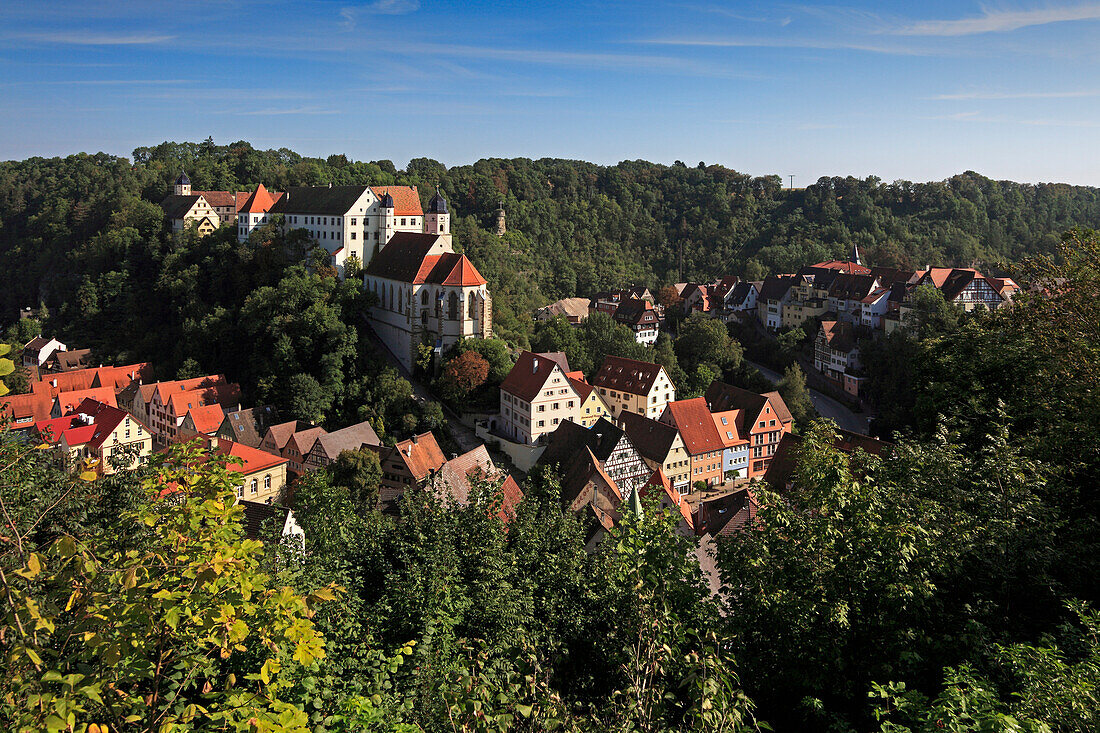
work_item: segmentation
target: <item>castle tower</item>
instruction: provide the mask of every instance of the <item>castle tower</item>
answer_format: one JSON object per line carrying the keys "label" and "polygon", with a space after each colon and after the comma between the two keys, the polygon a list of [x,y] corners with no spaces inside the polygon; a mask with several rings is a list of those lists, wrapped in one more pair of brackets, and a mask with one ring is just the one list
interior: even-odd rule
{"label": "castle tower", "polygon": [[498,237],[503,236],[506,232],[506,217],[503,205],[503,200],[501,200],[496,216],[496,234]]}
{"label": "castle tower", "polygon": [[381,231],[381,242],[383,246],[391,239],[395,232],[395,207],[394,200],[389,193],[385,193],[382,197],[379,204],[380,212],[379,230]]}
{"label": "castle tower", "polygon": [[425,232],[429,234],[446,235],[450,235],[448,205],[446,200],[442,197],[437,188],[436,192],[429,202],[425,215]]}
{"label": "castle tower", "polygon": [[191,195],[191,181],[185,172],[181,171],[180,175],[176,180],[174,186],[174,193],[177,195]]}

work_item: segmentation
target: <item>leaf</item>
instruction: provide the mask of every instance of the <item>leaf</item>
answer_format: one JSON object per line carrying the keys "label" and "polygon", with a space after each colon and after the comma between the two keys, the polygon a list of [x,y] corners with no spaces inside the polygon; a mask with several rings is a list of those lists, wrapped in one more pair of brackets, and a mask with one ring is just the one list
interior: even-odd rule
{"label": "leaf", "polygon": [[26,564],[30,574],[26,577],[32,578],[38,575],[41,571],[41,565],[39,557],[36,553],[31,553]]}

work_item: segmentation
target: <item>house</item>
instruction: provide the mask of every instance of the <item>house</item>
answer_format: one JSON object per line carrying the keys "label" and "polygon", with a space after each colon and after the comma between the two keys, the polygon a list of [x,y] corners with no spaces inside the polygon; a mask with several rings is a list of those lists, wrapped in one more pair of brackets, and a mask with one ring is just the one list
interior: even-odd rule
{"label": "house", "polygon": [[189,225],[194,223],[201,237],[210,234],[220,226],[222,220],[202,194],[192,192],[190,179],[182,171],[174,184],[174,192],[166,197],[160,205],[171,227],[173,232],[181,232]]}
{"label": "house", "polygon": [[[727,314],[755,311],[759,290],[756,283],[748,281],[739,281],[729,292],[725,297],[724,310]],[[727,321],[732,319],[725,317]]]}
{"label": "house", "polygon": [[470,451],[445,462],[434,475],[432,484],[441,500],[446,499],[454,502],[460,506],[468,506],[471,493],[475,492],[475,486],[478,481],[487,481],[498,487],[500,504],[496,514],[506,525],[514,518],[516,508],[523,497],[522,490],[512,477],[496,468],[485,446],[481,445]]}
{"label": "house", "polygon": [[91,349],[58,350],[51,354],[43,366],[46,372],[68,372],[88,368],[91,357]]}
{"label": "house", "polygon": [[702,497],[695,507],[692,515],[695,531],[699,536],[726,537],[750,527],[756,516],[759,508],[759,503],[752,488],[742,486],[730,491],[724,491]]}
{"label": "house", "polygon": [[874,292],[881,289],[877,278],[869,274],[841,274],[833,279],[828,288],[828,299],[829,309],[837,314],[837,319],[853,324],[860,324],[862,315],[862,302]]}
{"label": "house", "polygon": [[575,371],[567,373],[571,385],[580,398],[579,408],[573,420],[586,428],[591,427],[601,418],[611,418],[611,410],[594,386],[588,383],[581,371]]}
{"label": "house", "polygon": [[706,402],[702,397],[669,402],[660,418],[660,422],[676,429],[681,436],[685,450],[690,460],[690,482],[693,487],[701,481],[710,487],[724,482],[723,461],[724,443],[718,432],[713,418]]}
{"label": "house", "polygon": [[235,383],[228,383],[222,374],[165,382],[158,382],[154,387],[146,407],[150,426],[156,435],[168,442],[175,440],[179,434],[179,428],[188,412],[193,409],[215,404],[225,407],[239,405],[241,397],[240,386]]}
{"label": "house", "polygon": [[624,411],[628,411],[656,419],[662,414],[667,403],[675,399],[675,387],[661,365],[613,356],[607,356],[592,382],[616,419]]}
{"label": "house", "polygon": [[199,434],[210,436],[215,435],[224,420],[225,414],[221,405],[215,403],[189,409],[179,427],[178,434],[181,438],[192,437]]}
{"label": "house", "polygon": [[268,429],[272,426],[279,423],[277,409],[273,406],[258,407],[225,412],[223,420],[216,432],[218,438],[243,444],[253,448],[259,448]]}
{"label": "house", "polygon": [[381,445],[381,441],[369,422],[364,421],[357,424],[318,436],[304,461],[305,469],[310,471],[323,469],[332,464],[342,451],[354,451],[366,446],[376,447]]}
{"label": "house", "polygon": [[69,469],[77,469],[85,458],[96,462],[96,471],[101,475],[111,474],[117,469],[110,458],[116,455],[116,461],[129,459],[128,463],[118,468],[132,468],[146,462],[152,449],[152,434],[146,426],[117,407],[90,398],[82,400],[64,416],[36,422],[35,429],[40,439],[58,448]]}
{"label": "house", "polygon": [[563,317],[572,325],[578,325],[587,319],[591,302],[588,298],[573,297],[560,300],[538,309],[535,315],[537,321],[547,321],[559,316]]}
{"label": "house", "polygon": [[88,387],[109,387],[115,390],[116,395],[135,382],[139,383],[151,380],[153,376],[152,363],[142,362],[128,365],[108,367],[100,367],[90,371],[94,374]]}
{"label": "house", "polygon": [[594,294],[590,302],[589,312],[601,312],[609,315],[613,315],[621,303],[631,299],[640,299],[655,303],[655,298],[649,289],[643,286],[633,286],[629,288],[604,291]]}
{"label": "house", "polygon": [[777,330],[782,327],[782,307],[788,301],[790,288],[797,283],[798,277],[794,275],[774,275],[766,277],[759,291],[756,307],[758,320],[768,329]]}
{"label": "house", "polygon": [[32,392],[17,395],[9,394],[0,397],[0,413],[9,420],[8,428],[16,433],[33,429],[36,422],[50,419],[54,400],[46,383],[38,382],[31,384]]}
{"label": "house", "polygon": [[282,455],[286,445],[294,434],[315,428],[312,424],[302,421],[289,421],[270,426],[265,432],[259,448],[274,455]]}
{"label": "house", "polygon": [[593,427],[586,429],[571,421],[564,422],[547,438],[547,447],[536,464],[542,466],[559,465],[562,472],[568,472],[575,463],[583,459],[587,452],[592,454],[599,462],[601,470],[612,479],[622,495],[626,499],[648,479],[652,470],[624,431],[605,419],[601,419]]}
{"label": "house", "polygon": [[309,427],[302,430],[297,431],[290,435],[281,452],[282,457],[288,461],[288,470],[296,476],[300,476],[307,470],[306,461],[316,442],[321,437],[327,433],[322,427]]}
{"label": "house", "polygon": [[113,389],[102,387],[59,393],[54,397],[50,414],[52,418],[59,418],[72,413],[86,398],[109,405],[117,408],[116,398]]}
{"label": "house", "polygon": [[919,274],[915,288],[928,283],[941,291],[946,301],[959,306],[969,312],[980,306],[993,311],[1011,301],[1012,296],[1020,289],[1011,278],[988,278],[977,270],[968,268],[928,268]]}
{"label": "house", "polygon": [[214,211],[218,218],[220,224],[227,224],[231,225],[236,222],[238,209],[237,205],[238,194],[228,191],[208,191],[192,190],[190,194],[201,196]]}
{"label": "house", "polygon": [[287,483],[288,460],[263,451],[230,441],[198,436],[207,446],[211,446],[214,452],[229,459],[225,463],[227,470],[236,474],[237,487],[236,492],[238,500],[246,500],[268,504],[274,504],[278,502]]}
{"label": "house", "polygon": [[618,420],[620,426],[651,469],[662,471],[662,475],[679,494],[685,494],[691,492],[691,460],[679,431],[673,426],[630,412],[623,412]]}
{"label": "house", "polygon": [[463,338],[490,338],[492,334],[492,300],[485,280],[466,256],[454,252],[449,234],[400,232],[393,235],[365,268],[363,288],[375,296],[375,303],[368,310],[368,322],[388,348],[405,368],[411,370],[421,344],[431,345],[438,356]]}
{"label": "house", "polygon": [[434,436],[430,431],[398,443],[392,447],[375,447],[382,469],[382,475],[379,491],[379,501],[383,508],[392,509],[395,503],[408,487],[415,485],[423,485],[442,467],[446,459]]}
{"label": "house", "polygon": [[43,367],[51,356],[58,351],[67,351],[67,346],[56,339],[52,338],[47,339],[42,336],[38,335],[23,346],[22,355],[22,366],[27,367],[34,367],[39,368]]}
{"label": "house", "polygon": [[814,345],[814,368],[843,387],[845,374],[860,368],[859,352],[853,328],[850,323],[830,319],[821,321]]}
{"label": "house", "polygon": [[653,344],[657,339],[660,323],[660,318],[654,305],[651,301],[638,298],[632,298],[621,302],[612,317],[617,322],[627,327],[632,331],[637,342],[643,344]]}
{"label": "house", "polygon": [[703,284],[691,283],[684,290],[681,296],[683,299],[681,306],[685,313],[701,312],[706,313],[710,312],[714,306],[708,286]]}
{"label": "house", "polygon": [[738,424],[742,422],[740,410],[735,409],[711,414],[723,445],[722,466],[723,475],[726,480],[743,479],[748,478],[749,456],[749,440],[740,436]]}
{"label": "house", "polygon": [[342,275],[348,258],[354,258],[362,265],[369,263],[399,233],[422,233],[450,236],[449,216],[445,201],[437,194],[430,203],[428,215],[423,212],[416,186],[330,186],[290,187],[267,211],[267,217],[280,216],[283,231],[302,230],[314,243],[329,251],[331,265]]}
{"label": "house", "polygon": [[709,386],[703,398],[712,414],[720,414],[737,410],[738,437],[749,441],[750,459],[746,477],[751,479],[763,475],[766,470],[783,434],[792,432],[793,419],[781,396],[775,391],[759,394],[717,381]]}
{"label": "house", "polygon": [[578,516],[584,534],[586,551],[592,552],[596,550],[620,518],[619,509],[624,499],[622,491],[614,480],[604,469],[602,463],[588,446],[583,446],[568,465],[562,464],[560,487],[563,508]]}
{"label": "house", "polygon": [[296,521],[293,513],[288,507],[260,502],[239,499],[238,504],[243,510],[241,525],[246,537],[250,539],[267,540],[274,536],[279,544],[286,544],[301,551],[305,550],[305,532]]}
{"label": "house", "polygon": [[564,353],[558,352],[541,354],[523,351],[501,385],[500,431],[507,439],[527,445],[536,445],[547,435],[553,432],[561,422],[580,419],[583,399],[569,377],[569,365]]}

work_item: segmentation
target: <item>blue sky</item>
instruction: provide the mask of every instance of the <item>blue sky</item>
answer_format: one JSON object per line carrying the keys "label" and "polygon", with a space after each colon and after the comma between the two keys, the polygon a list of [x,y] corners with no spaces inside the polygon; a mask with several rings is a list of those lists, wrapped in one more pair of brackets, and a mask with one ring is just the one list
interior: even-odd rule
{"label": "blue sky", "polygon": [[0,4],[0,159],[101,150],[117,154],[165,140],[249,141],[258,147],[287,147],[309,156],[342,152],[358,159],[391,159],[399,166],[420,155],[459,165],[487,156],[561,157],[611,163],[626,159],[720,163],[751,174],[794,174],[798,186],[824,175],[877,175],[884,179],[937,180],[971,168],[994,178],[1100,184],[1100,2],[869,2],[825,5],[686,0],[682,2],[498,3],[415,0],[220,0],[185,2],[32,0]]}

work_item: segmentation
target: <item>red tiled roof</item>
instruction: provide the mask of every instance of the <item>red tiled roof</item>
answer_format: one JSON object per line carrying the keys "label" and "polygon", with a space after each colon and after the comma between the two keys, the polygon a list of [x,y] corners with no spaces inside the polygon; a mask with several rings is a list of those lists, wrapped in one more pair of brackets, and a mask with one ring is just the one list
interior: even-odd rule
{"label": "red tiled roof", "polygon": [[190,411],[200,407],[212,405],[229,406],[238,404],[241,396],[239,385],[234,384],[220,384],[178,392],[171,392],[168,397],[168,405],[172,414],[177,418],[184,416]]}
{"label": "red tiled roof", "polygon": [[647,395],[651,389],[662,369],[661,365],[608,355],[605,359],[599,371],[593,380],[595,386],[618,390],[637,395]]}
{"label": "red tiled roof", "polygon": [[569,372],[567,359],[563,352],[539,353],[524,351],[501,384],[501,390],[517,396],[526,402],[530,402],[537,397],[556,366],[564,373]]}
{"label": "red tiled roof", "polygon": [[196,195],[201,195],[211,207],[234,207],[236,204],[234,193],[227,191],[193,191],[191,192]]}
{"label": "red tiled roof", "polygon": [[825,262],[817,263],[811,267],[834,270],[849,274],[870,274],[871,268],[852,262],[834,260]]}
{"label": "red tiled roof", "polygon": [[418,481],[426,477],[430,471],[439,469],[447,461],[434,436],[431,432],[426,432],[411,439],[398,443],[394,448],[394,455],[399,452],[414,478]]}
{"label": "red tiled roof", "polygon": [[261,183],[244,204],[242,208],[238,209],[238,213],[266,213],[273,206],[275,201],[265,187]]}
{"label": "red tiled roof", "polygon": [[101,367],[95,370],[96,374],[90,386],[95,387],[111,387],[117,392],[129,386],[136,379],[147,380],[151,378],[153,374],[152,363],[143,362],[128,365],[109,367]]}
{"label": "red tiled roof", "polygon": [[60,393],[55,399],[62,415],[69,414],[86,399],[94,400],[117,409],[116,397],[114,391],[110,386],[91,389]]}
{"label": "red tiled roof", "polygon": [[[725,447],[731,447],[735,445],[747,443],[748,439],[740,437],[739,431],[737,425],[740,417],[741,410],[735,409],[722,412],[712,413],[716,429]],[[722,419],[726,419],[726,424],[722,424]]]}
{"label": "red tiled roof", "polygon": [[830,348],[846,353],[851,352],[855,347],[855,339],[851,324],[844,322],[829,320],[831,321],[821,321],[820,325],[826,342]]}
{"label": "red tiled roof", "polygon": [[224,412],[220,404],[213,404],[200,406],[191,408],[188,412],[198,433],[209,434],[217,431],[224,419]]}
{"label": "red tiled roof", "polygon": [[679,511],[688,528],[694,531],[694,524],[690,508],[677,491],[673,490],[670,481],[659,466],[654,472],[650,478],[640,490],[640,496],[646,497],[657,491],[662,491],[667,498]]}
{"label": "red tiled roof", "polygon": [[282,450],[290,439],[299,429],[300,424],[304,430],[305,424],[298,421],[290,421],[271,426],[269,431],[276,445],[277,449]]}
{"label": "red tiled roof", "polygon": [[442,255],[440,264],[444,267],[451,267],[450,271],[441,281],[443,285],[467,287],[474,287],[486,284],[485,279],[465,255],[458,255],[451,265],[448,255]]}
{"label": "red tiled roof", "polygon": [[511,475],[507,475],[500,489],[502,496],[502,504],[497,516],[506,523],[509,522],[516,508],[523,498],[523,493],[519,485]]}
{"label": "red tiled roof", "polygon": [[576,371],[567,373],[566,375],[574,389],[578,394],[582,402],[587,399],[594,388],[584,377],[583,372]]}
{"label": "red tiled roof", "polygon": [[242,460],[244,464],[227,464],[228,471],[249,474],[268,469],[288,462],[281,457],[228,440],[219,439],[215,451],[223,455],[236,457]]}
{"label": "red tiled roof", "polygon": [[418,192],[415,186],[374,186],[370,188],[379,199],[387,193],[394,199],[394,212],[396,216],[419,216],[423,214]]}
{"label": "red tiled roof", "polygon": [[[70,446],[86,444],[93,448],[100,448],[110,433],[125,419],[131,418],[127,413],[113,405],[89,398],[81,400],[65,417],[36,423],[36,428],[41,436],[49,442],[56,443],[63,437]],[[94,421],[89,425],[79,418],[80,414],[88,416]],[[51,437],[45,437],[48,429]]]}
{"label": "red tiled roof", "polygon": [[364,273],[369,275],[397,281],[418,284],[429,283],[454,286],[476,286],[486,284],[485,280],[465,255],[447,251],[435,254],[429,254],[440,240],[440,235],[409,232],[397,232],[383,248],[372,258]]}
{"label": "red tiled roof", "polygon": [[162,404],[167,404],[170,394],[193,390],[206,387],[211,387],[226,382],[224,375],[218,374],[182,380],[174,380],[156,383],[154,390]]}
{"label": "red tiled roof", "polygon": [[701,397],[670,402],[667,406],[672,419],[680,433],[689,454],[693,455],[723,449],[724,444],[717,431],[713,417],[707,407],[706,401]]}
{"label": "red tiled roof", "polygon": [[0,399],[0,413],[11,417],[13,421],[11,427],[17,429],[26,427],[36,421],[49,419],[53,403],[53,397],[45,383],[33,383],[31,393],[16,395],[6,395]]}
{"label": "red tiled roof", "polygon": [[311,427],[298,431],[291,435],[284,447],[289,447],[292,443],[299,454],[304,458],[312,449],[317,439],[327,432],[321,427]]}

